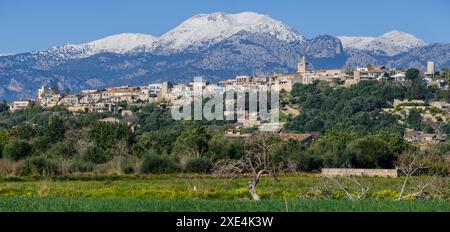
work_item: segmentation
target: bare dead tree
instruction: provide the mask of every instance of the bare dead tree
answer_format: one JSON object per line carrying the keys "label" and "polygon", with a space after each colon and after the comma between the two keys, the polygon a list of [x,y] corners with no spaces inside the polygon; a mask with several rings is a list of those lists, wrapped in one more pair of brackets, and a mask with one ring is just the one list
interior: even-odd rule
{"label": "bare dead tree", "polygon": [[121,140],[115,144],[115,151],[116,151],[114,159],[115,159],[117,163],[115,164],[117,165],[116,169],[120,172],[122,173],[124,170],[124,164],[129,156],[130,155],[130,151],[131,149],[129,145],[126,141]]}
{"label": "bare dead tree", "polygon": [[[337,188],[344,193],[347,199],[353,201],[359,200],[366,196],[370,190],[370,186],[362,183],[358,180],[358,178],[353,175],[352,176],[350,171],[348,171],[348,173],[344,172],[343,176],[339,177],[337,176],[331,176],[325,175],[326,178],[332,181]],[[351,164],[347,162],[347,163],[343,165],[344,170],[345,170],[350,170],[353,168]]]}
{"label": "bare dead tree", "polygon": [[410,181],[411,177],[418,174],[422,171],[433,167],[434,163],[432,160],[427,160],[428,157],[418,152],[412,153],[404,153],[400,155],[396,164],[397,168],[405,177],[400,190],[400,194],[397,200],[398,201],[413,197],[420,197],[424,194],[427,189],[432,189],[436,190],[438,185],[437,180],[437,176],[435,175],[430,176],[424,180],[419,181],[416,187],[416,191],[411,193],[406,194],[406,188]]}
{"label": "bare dead tree", "polygon": [[[355,201],[362,199],[367,195],[370,189],[370,187],[362,184],[353,176],[350,176],[346,177],[328,177],[329,179],[333,181],[336,186],[343,192],[348,200]],[[356,191],[352,191],[352,189],[356,189]]]}
{"label": "bare dead tree", "polygon": [[248,187],[253,199],[256,201],[260,200],[260,198],[256,191],[256,187],[259,182],[262,175],[264,174],[275,175],[276,169],[270,158],[270,150],[276,145],[278,141],[272,134],[268,133],[262,133],[247,141],[246,146],[247,150],[245,158],[250,169],[252,174],[252,178],[249,182]]}
{"label": "bare dead tree", "polygon": [[227,160],[219,161],[215,166],[215,173],[218,174],[234,175],[245,174],[251,174],[251,179],[248,184],[248,188],[253,200],[258,201],[260,198],[257,192],[256,188],[262,176],[266,174],[274,176],[278,169],[276,164],[274,164],[270,157],[270,150],[279,142],[279,138],[270,133],[260,133],[246,140],[245,146],[246,152],[245,156],[241,159],[237,160]]}

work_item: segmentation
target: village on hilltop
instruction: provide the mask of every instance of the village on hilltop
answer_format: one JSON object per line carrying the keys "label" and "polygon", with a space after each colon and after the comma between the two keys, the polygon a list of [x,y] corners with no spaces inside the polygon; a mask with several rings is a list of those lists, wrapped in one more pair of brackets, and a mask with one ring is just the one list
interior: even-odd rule
{"label": "village on hilltop", "polygon": [[[222,94],[229,88],[252,87],[258,89],[268,90],[276,87],[279,92],[290,92],[297,83],[307,85],[317,81],[324,82],[335,88],[347,88],[364,80],[374,80],[382,82],[389,81],[401,84],[405,84],[405,69],[387,68],[383,66],[369,66],[352,70],[340,69],[318,70],[310,70],[308,60],[304,56],[298,64],[298,68],[296,73],[267,76],[238,76],[233,79],[221,81],[215,84],[204,81],[185,84],[177,84],[166,81],[162,83],[155,83],[144,86],[127,86],[115,87],[98,90],[84,90],[76,94],[62,94],[49,87],[43,87],[37,90],[37,99],[23,99],[15,100],[8,109],[12,112],[29,108],[31,104],[38,104],[44,108],[50,108],[58,106],[67,108],[67,110],[74,113],[81,112],[88,112],[132,114],[129,110],[124,111],[120,105],[124,103],[131,104],[141,104],[159,102],[166,102],[169,106],[180,97],[191,95],[196,91],[211,95]],[[450,105],[446,102],[402,101],[396,100],[391,108],[384,111],[404,117],[409,113],[409,109],[418,107],[422,110],[425,120],[432,122],[442,121],[447,122],[450,118]],[[410,130],[406,130],[405,139],[414,143],[424,144],[437,143],[445,140],[445,136],[441,133],[433,134]],[[237,120],[236,130],[230,130],[225,135],[229,137],[244,137],[248,135],[241,134],[239,128],[251,128],[257,126],[261,126],[262,122],[257,114],[245,112],[245,117]],[[432,85],[442,89],[448,89],[447,81],[436,74],[434,62],[429,61],[427,66],[427,70],[421,74],[428,86]],[[295,116],[299,114],[299,110],[287,105],[282,105],[281,112]],[[301,141],[309,141],[313,136],[309,134],[298,135]],[[281,129],[284,122],[280,122],[276,125]],[[286,134],[287,138],[295,135]]]}

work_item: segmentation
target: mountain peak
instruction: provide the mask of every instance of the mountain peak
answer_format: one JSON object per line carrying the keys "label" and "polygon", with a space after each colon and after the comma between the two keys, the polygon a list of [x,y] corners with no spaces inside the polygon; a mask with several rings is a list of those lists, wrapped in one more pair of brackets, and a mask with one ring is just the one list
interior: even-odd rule
{"label": "mountain peak", "polygon": [[399,45],[403,45],[415,47],[418,46],[422,46],[427,45],[427,43],[411,34],[404,32],[396,30],[393,30],[378,37],[379,40],[385,40],[385,42],[397,43]]}
{"label": "mountain peak", "polygon": [[253,12],[244,12],[236,14],[228,14],[221,12],[217,12],[209,14],[202,14],[196,15],[188,19],[175,28],[159,38],[158,45],[169,49],[177,51],[192,47],[196,47],[212,45],[221,41],[241,31],[246,31],[256,33],[265,33],[275,36],[277,39],[289,42],[297,41],[302,42],[304,37],[285,24],[272,18],[268,15],[264,15]]}
{"label": "mountain peak", "polygon": [[392,56],[411,50],[412,48],[426,46],[427,43],[411,34],[397,30],[393,30],[382,35],[378,37],[362,36],[342,36],[338,37],[342,42],[344,48],[348,49],[352,49],[370,51],[374,51],[381,54],[385,55]]}
{"label": "mountain peak", "polygon": [[411,35],[405,32],[403,32],[395,29],[386,33],[379,37],[381,37],[387,35]]}

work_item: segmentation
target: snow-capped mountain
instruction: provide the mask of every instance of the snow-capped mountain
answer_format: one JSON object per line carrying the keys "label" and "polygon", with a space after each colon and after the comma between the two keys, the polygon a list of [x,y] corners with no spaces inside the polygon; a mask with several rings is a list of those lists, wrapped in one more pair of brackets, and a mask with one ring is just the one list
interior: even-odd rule
{"label": "snow-capped mountain", "polygon": [[161,36],[155,44],[155,47],[163,48],[164,50],[175,51],[179,51],[190,48],[190,49],[202,47],[202,48],[213,45],[241,31],[253,33],[262,33],[271,35],[280,40],[285,41],[290,43],[295,42],[303,42],[305,38],[290,27],[274,19],[267,15],[263,15],[252,12],[245,12],[237,14],[227,14],[219,12],[210,14],[199,14],[185,21],[172,30]]}
{"label": "snow-capped mountain", "polygon": [[140,85],[167,80],[175,82],[190,82],[194,76],[202,76],[213,82],[239,75],[271,75],[275,73],[284,73],[295,72],[299,59],[305,55],[313,69],[341,68],[347,66],[383,65],[406,68],[410,67],[425,68],[427,61],[435,61],[437,67],[450,66],[450,44],[434,44],[428,45],[423,41],[409,34],[394,30],[379,37],[357,37],[321,35],[314,38],[305,38],[290,27],[268,16],[249,12],[238,14],[217,13],[197,15],[185,21],[175,28],[158,38],[150,35],[128,33],[115,35],[83,44],[72,44],[50,48],[46,50],[12,55],[0,56],[0,99],[5,98],[9,100],[26,97],[36,97],[36,89],[42,86],[57,84],[62,88],[69,88],[74,92],[84,89],[95,89],[128,84],[133,85]]}
{"label": "snow-capped mountain", "polygon": [[403,52],[406,52],[414,48],[421,47],[428,45],[426,42],[410,34],[396,30],[395,30],[377,37],[367,37],[363,36],[359,37],[343,36],[338,37],[342,42],[345,49],[352,49],[368,51],[376,53],[378,55],[383,55],[392,56],[397,55]]}
{"label": "snow-capped mountain", "polygon": [[43,51],[32,52],[33,55],[50,58],[60,62],[66,61],[68,60],[85,58],[100,53],[114,53],[123,54],[135,50],[145,48],[151,48],[157,38],[150,35],[134,33],[124,33],[110,36],[87,43],[83,44],[69,44],[58,47],[52,47]]}
{"label": "snow-capped mountain", "polygon": [[203,49],[218,43],[241,31],[253,33],[262,33],[274,36],[281,41],[285,41],[291,43],[301,43],[306,39],[290,27],[274,19],[267,15],[258,14],[253,12],[245,12],[237,14],[227,14],[219,12],[217,13],[195,15],[172,30],[166,33],[159,38],[151,35],[132,33],[126,33],[114,35],[83,44],[69,44],[57,47],[52,47],[46,50],[33,52],[32,55],[50,58],[57,62],[51,64],[57,64],[64,61],[75,59],[85,58],[96,54],[109,52],[121,54],[133,51],[138,51],[150,53],[166,54]]}

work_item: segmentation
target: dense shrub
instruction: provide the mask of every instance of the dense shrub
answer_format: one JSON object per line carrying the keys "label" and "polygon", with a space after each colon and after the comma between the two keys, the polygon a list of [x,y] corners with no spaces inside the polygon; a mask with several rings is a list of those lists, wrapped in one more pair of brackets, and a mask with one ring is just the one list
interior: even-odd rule
{"label": "dense shrub", "polygon": [[135,171],[135,165],[131,163],[125,163],[122,165],[122,169],[123,173],[127,174],[131,174],[135,173],[136,169]]}
{"label": "dense shrub", "polygon": [[171,158],[167,156],[162,155],[164,156],[154,154],[151,154],[144,156],[143,161],[141,165],[141,172],[146,174],[151,173],[169,173],[179,171],[179,168],[175,161]]}
{"label": "dense shrub", "polygon": [[61,171],[59,161],[54,159],[49,159],[48,157],[42,156],[33,156],[35,157],[31,157],[28,161],[28,164],[31,170],[35,173],[42,175],[56,175],[61,174]]}
{"label": "dense shrub", "polygon": [[2,158],[3,150],[4,146],[8,143],[10,138],[11,138],[10,131],[6,129],[0,129],[0,158]]}
{"label": "dense shrub", "polygon": [[221,134],[219,134],[213,137],[212,137],[208,144],[208,151],[206,155],[212,160],[227,159],[238,159],[244,156],[243,141],[241,140],[236,139],[232,140],[227,139]]}
{"label": "dense shrub", "polygon": [[341,132],[326,135],[315,141],[312,145],[307,148],[306,154],[299,159],[298,168],[308,171],[313,170],[318,170],[323,167],[336,168],[341,168],[348,165],[357,168],[393,168],[398,155],[410,147],[399,134],[391,133],[379,132],[375,134],[366,134]]}
{"label": "dense shrub", "polygon": [[185,171],[189,173],[210,173],[210,172],[212,168],[212,164],[210,160],[201,158],[192,158],[187,160],[185,168]]}
{"label": "dense shrub", "polygon": [[130,128],[127,124],[121,123],[99,122],[95,122],[97,123],[92,124],[90,129],[89,136],[90,139],[96,142],[96,145],[104,149],[107,149],[114,146],[117,142],[122,140],[124,141],[131,142],[133,138],[133,135]]}
{"label": "dense shrub", "polygon": [[38,127],[34,127],[28,124],[24,124],[26,125],[17,125],[16,127],[12,128],[10,132],[13,137],[24,140],[28,140],[41,134],[41,133]]}
{"label": "dense shrub", "polygon": [[71,158],[76,152],[75,147],[74,149],[73,144],[66,142],[57,142],[48,152],[49,156],[54,157]]}
{"label": "dense shrub", "polygon": [[49,148],[51,144],[51,140],[50,137],[46,136],[39,136],[34,138],[30,141],[33,151],[33,153],[39,155],[45,153]]}
{"label": "dense shrub", "polygon": [[64,124],[64,120],[60,118],[61,117],[55,115],[51,115],[48,120],[47,126],[45,127],[44,134],[51,138],[53,138],[53,140],[60,140],[64,138],[65,131],[66,129]]}
{"label": "dense shrub", "polygon": [[348,144],[346,150],[348,157],[350,157],[352,165],[357,168],[393,168],[395,159],[396,158],[392,152],[391,152],[387,143],[381,139],[374,136],[366,136],[356,140]]}
{"label": "dense shrub", "polygon": [[439,151],[438,148],[430,148],[419,155],[421,161],[424,165],[427,168],[423,168],[418,174],[423,175],[430,175],[449,176],[450,174],[450,158],[449,154],[443,151]]}
{"label": "dense shrub", "polygon": [[76,172],[92,172],[94,169],[95,165],[94,163],[81,160],[75,160],[70,164],[69,168],[69,172],[73,173]]}
{"label": "dense shrub", "polygon": [[142,134],[132,148],[133,152],[136,156],[140,157],[146,154],[150,149],[158,153],[171,153],[172,148],[174,143],[177,139],[181,132],[177,130],[161,130],[163,131],[158,131],[146,132]]}
{"label": "dense shrub", "polygon": [[4,146],[3,151],[3,157],[10,160],[17,161],[27,157],[32,154],[32,148],[27,142],[20,140],[13,140]]}
{"label": "dense shrub", "polygon": [[109,159],[109,157],[105,150],[97,146],[90,145],[92,146],[88,146],[87,148],[81,156],[82,160],[86,162],[90,162],[96,164],[101,164],[106,163]]}

